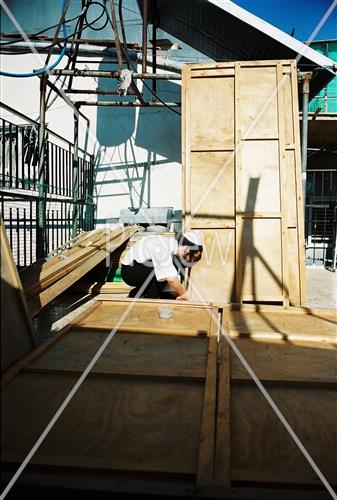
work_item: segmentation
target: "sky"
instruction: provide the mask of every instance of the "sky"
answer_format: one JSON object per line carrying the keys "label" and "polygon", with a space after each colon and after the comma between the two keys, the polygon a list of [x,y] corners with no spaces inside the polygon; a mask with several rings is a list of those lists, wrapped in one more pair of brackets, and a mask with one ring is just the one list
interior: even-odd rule
{"label": "sky", "polygon": [[[237,4],[254,14],[269,22],[289,34],[295,29],[294,37],[302,41],[308,40],[311,34],[325,13],[333,2],[333,0],[232,0]],[[325,24],[320,31],[315,37],[316,40],[329,39],[337,39],[337,5]]]}

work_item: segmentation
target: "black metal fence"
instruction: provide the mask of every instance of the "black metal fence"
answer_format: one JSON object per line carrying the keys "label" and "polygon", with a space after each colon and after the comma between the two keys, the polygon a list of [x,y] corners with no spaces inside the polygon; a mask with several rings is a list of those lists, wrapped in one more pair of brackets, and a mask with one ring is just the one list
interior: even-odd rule
{"label": "black metal fence", "polygon": [[308,265],[317,265],[336,269],[336,231],[337,223],[336,219],[337,215],[337,169],[313,169],[307,171],[307,187],[306,200],[305,223],[306,253],[306,261]]}
{"label": "black metal fence", "polygon": [[[38,143],[38,123],[11,109],[12,114],[26,120],[25,124],[16,124],[2,117],[0,135],[0,198],[1,212],[16,264],[21,267],[29,265],[37,259],[37,221],[39,201],[38,168],[39,164]],[[53,132],[49,130],[47,134],[45,157],[46,201],[46,213],[45,236],[47,253],[64,244],[73,236],[74,205],[73,198],[73,180],[74,148],[72,144]],[[92,157],[79,148],[78,169],[78,195],[76,204],[77,210],[77,231],[93,229],[94,225],[95,208],[93,201],[94,163]]]}

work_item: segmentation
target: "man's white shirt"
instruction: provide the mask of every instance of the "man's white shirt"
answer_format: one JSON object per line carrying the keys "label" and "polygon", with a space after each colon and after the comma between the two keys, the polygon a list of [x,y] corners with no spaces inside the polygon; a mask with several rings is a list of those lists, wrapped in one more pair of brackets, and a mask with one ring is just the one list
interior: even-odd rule
{"label": "man's white shirt", "polygon": [[142,237],[126,254],[122,261],[122,265],[130,265],[134,262],[142,263],[151,260],[153,264],[155,276],[158,281],[163,281],[170,277],[174,277],[178,278],[178,273],[173,263],[172,257],[177,254],[178,244],[175,238],[155,235],[151,236]]}

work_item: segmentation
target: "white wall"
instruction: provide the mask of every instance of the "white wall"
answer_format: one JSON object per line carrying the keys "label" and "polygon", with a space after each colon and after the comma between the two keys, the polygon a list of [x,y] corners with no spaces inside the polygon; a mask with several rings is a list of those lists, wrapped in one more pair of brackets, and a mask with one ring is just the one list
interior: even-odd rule
{"label": "white wall", "polygon": [[[106,219],[117,218],[122,208],[157,207],[170,206],[177,210],[181,209],[182,192],[181,185],[181,118],[171,110],[158,108],[146,109],[142,108],[82,107],[81,111],[90,118],[89,136],[87,135],[86,122],[80,118],[80,146],[95,154],[95,197],[97,205],[97,224],[104,224]],[[39,116],[39,78],[2,78],[1,95],[2,101],[34,119]],[[49,5],[54,7],[54,17],[49,14],[48,21],[44,20],[43,11],[44,3],[38,0],[13,0],[12,5],[14,13],[27,32],[40,29],[44,26],[57,22],[59,18],[60,1],[49,0]],[[69,140],[73,141],[73,110],[59,97],[47,113],[46,120],[51,128]],[[42,67],[45,55],[39,57],[32,55],[12,56],[4,55],[1,62],[3,71],[23,72]],[[137,22],[140,18],[136,1],[131,0],[125,13],[129,40],[135,41],[140,39],[141,24]],[[171,102],[180,102],[180,82],[163,81],[158,83],[158,92],[162,99]],[[102,88],[115,89],[117,84],[116,80],[87,78],[75,78],[73,88]],[[107,60],[101,60],[100,64],[94,65],[86,62],[82,67],[114,70],[115,66],[106,64]],[[106,29],[101,32],[94,32],[87,29],[83,36],[112,38],[111,27],[107,37]],[[80,1],[74,0],[72,4],[71,17],[80,11]],[[88,97],[72,95],[72,100],[87,100],[96,101],[97,97],[92,95]],[[98,96],[99,100],[116,100],[110,96]],[[143,98],[150,100],[151,94],[145,89]],[[34,4],[35,11],[34,17],[29,15],[30,7]],[[9,20],[2,31],[10,30]],[[171,51],[170,58],[175,54],[182,51]],[[64,67],[66,59],[58,67]],[[4,112],[4,117],[9,118],[8,113]],[[35,8],[38,3],[41,10]],[[19,121],[13,117],[14,123]]]}

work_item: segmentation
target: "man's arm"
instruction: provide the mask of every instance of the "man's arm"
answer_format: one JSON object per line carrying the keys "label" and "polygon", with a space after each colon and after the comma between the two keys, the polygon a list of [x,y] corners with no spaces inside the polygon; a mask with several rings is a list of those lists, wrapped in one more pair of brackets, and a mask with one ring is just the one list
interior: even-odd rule
{"label": "man's arm", "polygon": [[176,292],[177,296],[177,300],[188,300],[185,289],[184,288],[180,282],[176,277],[170,277],[166,279],[170,287]]}

